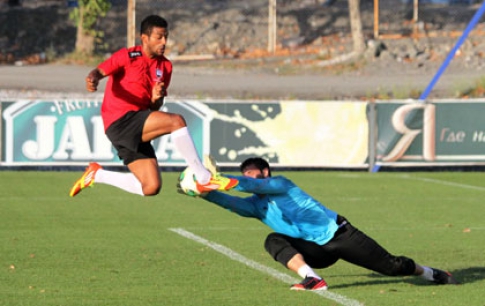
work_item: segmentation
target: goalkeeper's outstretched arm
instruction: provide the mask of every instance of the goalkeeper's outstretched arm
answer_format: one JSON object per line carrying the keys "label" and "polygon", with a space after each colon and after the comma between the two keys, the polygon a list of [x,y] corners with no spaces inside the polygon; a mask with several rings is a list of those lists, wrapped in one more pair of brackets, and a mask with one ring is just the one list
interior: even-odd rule
{"label": "goalkeeper's outstretched arm", "polygon": [[256,217],[256,211],[253,204],[251,200],[252,197],[244,198],[239,197],[230,195],[226,193],[217,191],[213,191],[206,194],[201,198],[207,201],[217,205],[237,214],[244,217]]}

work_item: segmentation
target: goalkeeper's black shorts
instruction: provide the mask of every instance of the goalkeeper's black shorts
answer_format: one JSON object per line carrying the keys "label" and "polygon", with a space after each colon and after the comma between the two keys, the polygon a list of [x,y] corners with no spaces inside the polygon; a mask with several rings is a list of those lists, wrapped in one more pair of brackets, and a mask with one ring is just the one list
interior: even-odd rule
{"label": "goalkeeper's black shorts", "polygon": [[319,269],[328,267],[332,265],[340,259],[385,275],[393,276],[402,275],[412,275],[415,271],[415,263],[412,259],[402,256],[396,256],[391,254],[374,240],[356,228],[343,217],[339,216],[336,223],[340,226],[332,239],[327,243],[323,245],[319,245],[313,242],[291,237],[277,233],[272,233],[267,236],[265,243],[265,248],[275,260],[286,266],[289,260],[299,253],[302,255],[305,261],[310,267]]}

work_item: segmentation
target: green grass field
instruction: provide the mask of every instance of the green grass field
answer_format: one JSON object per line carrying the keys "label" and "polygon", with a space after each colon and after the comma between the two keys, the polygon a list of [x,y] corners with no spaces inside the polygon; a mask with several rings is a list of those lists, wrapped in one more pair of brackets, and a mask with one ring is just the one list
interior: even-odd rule
{"label": "green grass field", "polygon": [[[393,253],[412,257],[419,263],[451,271],[462,284],[458,286],[437,286],[415,277],[386,277],[341,261],[329,269],[317,270],[329,283],[329,291],[322,294],[289,291],[289,283],[298,277],[271,259],[264,249],[263,242],[270,230],[256,220],[243,218],[204,201],[180,195],[175,191],[176,173],[163,173],[164,189],[157,197],[145,198],[129,194],[109,186],[99,184],[70,199],[68,193],[71,183],[79,176],[80,172],[22,172],[0,171],[0,305],[117,305],[232,305],[303,305],[424,305],[428,306],[485,305],[485,259],[484,255],[485,227],[485,173],[478,172],[382,173],[373,174],[360,172],[283,172],[324,204],[345,216],[357,227],[375,239]],[[184,236],[180,232],[189,233],[198,239]]]}

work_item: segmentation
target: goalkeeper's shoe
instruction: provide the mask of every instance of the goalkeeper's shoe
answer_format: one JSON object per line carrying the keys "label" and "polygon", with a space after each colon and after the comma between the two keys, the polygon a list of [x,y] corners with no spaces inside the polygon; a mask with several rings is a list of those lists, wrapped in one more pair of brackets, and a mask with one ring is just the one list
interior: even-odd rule
{"label": "goalkeeper's shoe", "polygon": [[327,284],[324,279],[320,279],[315,277],[306,277],[302,282],[295,284],[293,284],[290,288],[290,290],[305,290],[314,291],[327,290]]}
{"label": "goalkeeper's shoe", "polygon": [[454,278],[451,273],[433,268],[432,267],[433,273],[433,282],[437,284],[452,284],[456,285],[459,284]]}
{"label": "goalkeeper's shoe", "polygon": [[94,183],[94,179],[97,171],[103,167],[97,163],[93,162],[89,164],[81,178],[76,181],[70,191],[70,196],[73,197],[77,195],[84,188],[92,186]]}
{"label": "goalkeeper's shoe", "polygon": [[238,185],[239,181],[237,179],[225,177],[218,173],[216,174],[211,176],[211,178],[209,182],[205,184],[201,184],[196,181],[196,183],[197,191],[201,193],[208,192],[216,190],[225,191],[227,191],[233,188]]}

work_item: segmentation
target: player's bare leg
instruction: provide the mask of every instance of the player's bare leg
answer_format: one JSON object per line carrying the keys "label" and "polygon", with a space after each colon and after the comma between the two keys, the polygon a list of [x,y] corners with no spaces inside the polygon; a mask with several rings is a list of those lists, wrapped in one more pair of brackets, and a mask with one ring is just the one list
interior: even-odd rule
{"label": "player's bare leg", "polygon": [[160,192],[162,183],[157,160],[153,158],[148,158],[146,159],[140,159],[133,162],[128,165],[129,170],[134,174],[141,184],[144,196],[156,195]]}
{"label": "player's bare leg", "polygon": [[174,144],[177,149],[182,155],[189,166],[194,171],[197,182],[197,187],[200,192],[204,192],[214,190],[229,190],[238,184],[235,179],[228,178],[218,175],[212,175],[210,171],[204,166],[197,152],[191,136],[186,125],[185,119],[181,116],[177,114],[155,111],[150,114],[145,123],[142,136],[142,141],[146,142],[163,135],[170,133]]}

